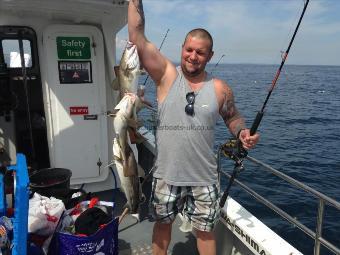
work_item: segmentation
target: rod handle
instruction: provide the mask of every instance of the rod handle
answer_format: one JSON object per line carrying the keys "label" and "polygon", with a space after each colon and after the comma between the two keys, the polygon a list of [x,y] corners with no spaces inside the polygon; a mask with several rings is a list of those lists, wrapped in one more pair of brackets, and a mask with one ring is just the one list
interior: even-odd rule
{"label": "rod handle", "polygon": [[255,119],[254,120],[250,130],[250,135],[254,135],[256,132],[261,121],[264,114],[264,112],[263,111],[259,111],[257,114]]}
{"label": "rod handle", "polygon": [[227,199],[227,198],[229,194],[229,192],[227,191],[225,192],[224,192],[220,200],[220,207],[223,208]]}

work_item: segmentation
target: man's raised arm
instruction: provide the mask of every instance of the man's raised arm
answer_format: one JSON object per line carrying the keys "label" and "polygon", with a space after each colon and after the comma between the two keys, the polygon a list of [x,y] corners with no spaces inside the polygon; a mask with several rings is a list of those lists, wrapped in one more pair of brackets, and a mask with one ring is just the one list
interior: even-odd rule
{"label": "man's raised arm", "polygon": [[144,30],[145,28],[145,18],[143,8],[142,0],[130,0],[128,10],[128,22],[129,40],[137,46],[139,57],[142,65],[157,85],[160,85],[168,83],[166,75],[168,72],[169,66],[172,65],[169,60],[167,60],[151,42],[149,42],[145,36]]}
{"label": "man's raised arm", "polygon": [[146,39],[144,34],[145,24],[145,18],[143,8],[142,0],[130,0],[128,10],[128,22],[129,40],[137,45],[137,42],[140,42],[140,44],[145,43]]}

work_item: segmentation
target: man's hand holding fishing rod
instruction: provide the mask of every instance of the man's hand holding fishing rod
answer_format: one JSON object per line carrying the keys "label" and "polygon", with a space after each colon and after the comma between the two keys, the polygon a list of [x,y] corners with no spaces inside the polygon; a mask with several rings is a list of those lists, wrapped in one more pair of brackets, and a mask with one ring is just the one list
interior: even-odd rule
{"label": "man's hand holding fishing rod", "polygon": [[238,138],[242,144],[242,147],[247,150],[251,149],[256,145],[259,140],[259,136],[260,137],[258,133],[256,133],[253,135],[250,134],[250,129],[245,129],[247,128],[243,129],[242,129],[238,137]]}
{"label": "man's hand holding fishing rod", "polygon": [[178,213],[182,213],[185,220],[189,222],[195,231],[197,239],[197,247],[200,253],[206,255],[216,255],[216,245],[213,229],[219,217],[219,199],[220,195],[218,179],[218,167],[214,151],[215,130],[217,121],[220,115],[232,134],[240,141],[244,149],[251,149],[259,139],[259,134],[250,135],[249,129],[245,129],[245,121],[235,106],[233,92],[226,82],[214,77],[205,71],[206,64],[210,61],[213,55],[213,40],[209,32],[201,28],[191,30],[186,36],[182,46],[181,59],[181,64],[177,67],[160,52],[155,45],[148,41],[144,34],[145,22],[142,0],[130,0],[128,11],[128,20],[129,40],[136,45],[142,65],[156,84],[158,106],[157,147],[157,158],[154,166],[153,179],[150,207],[151,214],[155,222],[153,233],[153,254],[166,254],[171,238],[172,224]]}

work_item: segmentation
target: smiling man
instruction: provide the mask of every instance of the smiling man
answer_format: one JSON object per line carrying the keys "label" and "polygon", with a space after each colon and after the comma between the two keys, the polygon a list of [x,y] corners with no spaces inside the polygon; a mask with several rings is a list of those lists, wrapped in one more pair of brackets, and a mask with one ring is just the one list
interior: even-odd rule
{"label": "smiling man", "polygon": [[178,213],[182,213],[193,227],[197,237],[197,246],[200,254],[209,255],[216,255],[216,245],[213,231],[215,224],[219,217],[219,197],[217,164],[213,149],[214,141],[214,132],[217,120],[220,114],[232,134],[239,137],[245,149],[250,149],[256,144],[259,138],[258,134],[251,136],[249,130],[244,127],[244,120],[237,110],[231,88],[223,81],[213,77],[204,70],[213,55],[213,40],[209,32],[201,28],[194,29],[188,33],[182,46],[180,67],[175,67],[145,36],[144,31],[145,19],[141,0],[131,0],[128,9],[128,28],[130,41],[135,44],[142,64],[156,84],[158,107],[157,147],[158,151],[154,169],[152,191],[150,205],[150,211],[155,221],[153,233],[153,254],[166,254],[171,238],[171,230],[173,221]]}
{"label": "smiling man", "polygon": [[213,41],[211,36],[208,32],[203,29],[194,29],[187,34],[184,44],[182,48],[182,52],[181,67],[186,76],[194,77],[200,74],[204,73],[205,66],[207,62],[209,62],[213,54],[212,47],[213,49]]}

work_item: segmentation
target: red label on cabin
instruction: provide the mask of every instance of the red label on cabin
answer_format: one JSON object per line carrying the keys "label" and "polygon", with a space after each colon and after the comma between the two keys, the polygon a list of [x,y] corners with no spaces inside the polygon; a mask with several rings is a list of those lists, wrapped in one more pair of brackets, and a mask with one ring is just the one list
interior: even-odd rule
{"label": "red label on cabin", "polygon": [[70,109],[70,115],[87,115],[88,113],[88,106],[71,106]]}

